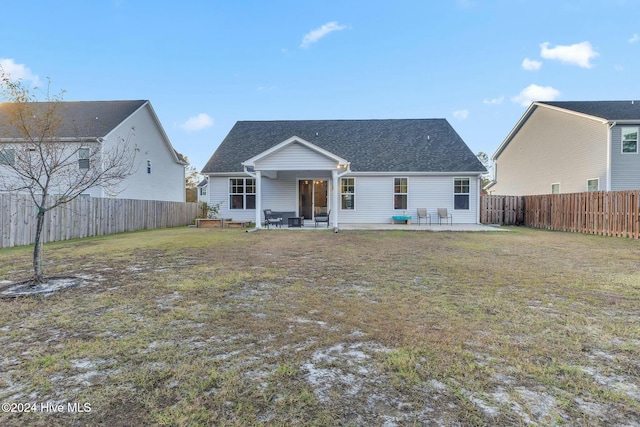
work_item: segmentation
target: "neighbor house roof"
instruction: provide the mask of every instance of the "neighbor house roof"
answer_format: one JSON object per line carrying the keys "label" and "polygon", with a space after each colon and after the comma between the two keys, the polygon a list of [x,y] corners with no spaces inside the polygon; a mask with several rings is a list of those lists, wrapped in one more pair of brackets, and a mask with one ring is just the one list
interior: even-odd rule
{"label": "neighbor house roof", "polygon": [[298,137],[321,148],[349,161],[353,172],[476,172],[481,173],[486,171],[482,164],[445,119],[391,119],[387,120],[311,120],[289,121],[241,121],[237,122],[204,167],[201,173],[243,172],[242,162],[255,156],[294,136]]}
{"label": "neighbor house roof", "polygon": [[[55,106],[55,114],[60,120],[60,126],[54,131],[57,138],[70,138],[89,139],[105,137],[126,119],[145,105],[149,107],[152,116],[161,133],[166,144],[178,163],[187,164],[186,160],[183,155],[174,149],[164,131],[161,124],[148,100],[116,100],[112,101],[71,101],[39,102],[27,103],[28,106],[33,108],[35,114],[46,111],[48,107]],[[7,125],[8,109],[15,103],[0,103],[0,138],[24,138],[23,134],[13,125]]]}
{"label": "neighbor house roof", "polygon": [[[120,101],[81,101],[69,102],[65,101],[55,102],[41,102],[29,103],[36,111],[43,111],[54,103],[57,107],[56,113],[61,120],[60,128],[56,130],[56,135],[62,138],[96,138],[105,136],[148,101],[144,100],[122,100]],[[13,126],[5,126],[6,111],[13,103],[1,103],[0,108],[0,138],[20,138],[24,135],[18,133]]]}
{"label": "neighbor house roof", "polygon": [[640,120],[640,102],[632,101],[565,101],[561,102],[538,102],[538,104],[552,106],[604,119],[609,121],[624,120]]}

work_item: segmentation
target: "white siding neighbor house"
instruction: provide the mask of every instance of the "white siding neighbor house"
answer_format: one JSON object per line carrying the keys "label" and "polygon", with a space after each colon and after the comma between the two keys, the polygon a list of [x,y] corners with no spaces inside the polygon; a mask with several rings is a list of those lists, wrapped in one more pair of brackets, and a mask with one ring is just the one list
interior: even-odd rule
{"label": "white siding neighbor house", "polygon": [[528,109],[492,157],[494,164],[494,181],[485,188],[489,193],[503,195],[525,195],[598,191],[610,191],[640,189],[640,157],[638,136],[640,129],[640,103],[633,101],[568,101],[564,102],[534,102]]}
{"label": "white siding neighbor house", "polygon": [[236,123],[202,170],[208,181],[207,203],[212,204],[222,202],[220,216],[238,221],[253,221],[259,228],[264,219],[263,210],[268,209],[312,220],[319,214],[328,212],[333,228],[340,223],[390,223],[393,215],[411,215],[415,221],[417,208],[426,208],[433,219],[438,208],[447,208],[455,223],[479,223],[480,176],[487,170],[445,119],[402,119],[398,120],[313,120],[291,121],[241,121]]}
{"label": "white siding neighbor house", "polygon": [[[123,101],[97,101],[59,102],[56,110],[61,122],[55,138],[71,144],[85,144],[89,147],[99,144],[102,150],[107,150],[120,140],[125,140],[135,151],[135,172],[114,188],[107,189],[96,187],[89,189],[83,195],[94,197],[105,197],[131,199],[171,201],[185,201],[186,194],[185,181],[185,169],[186,163],[182,155],[175,151],[149,101],[145,100],[127,100]],[[4,120],[5,110],[11,104],[3,103],[0,108],[0,177],[8,172],[8,168],[2,166],[2,162],[13,159],[11,152],[23,137]],[[82,158],[83,149],[77,150],[78,168],[87,167]],[[44,108],[47,103],[34,103],[37,112],[38,104]]]}

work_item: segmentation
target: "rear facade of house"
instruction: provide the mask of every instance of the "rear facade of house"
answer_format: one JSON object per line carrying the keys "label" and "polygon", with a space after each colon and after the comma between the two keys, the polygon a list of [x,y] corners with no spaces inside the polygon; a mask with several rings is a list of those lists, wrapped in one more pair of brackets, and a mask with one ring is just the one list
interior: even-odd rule
{"label": "rear facade of house", "polygon": [[480,176],[486,170],[445,119],[410,119],[406,120],[326,120],[237,122],[201,172],[208,177],[207,201],[211,204],[221,203],[220,216],[240,221],[252,221],[260,226],[263,209],[290,213],[310,221],[319,213],[329,212],[333,226],[343,223],[390,223],[392,216],[406,214],[416,217],[416,208],[426,208],[433,216],[438,208],[447,208],[456,223],[479,223]]}

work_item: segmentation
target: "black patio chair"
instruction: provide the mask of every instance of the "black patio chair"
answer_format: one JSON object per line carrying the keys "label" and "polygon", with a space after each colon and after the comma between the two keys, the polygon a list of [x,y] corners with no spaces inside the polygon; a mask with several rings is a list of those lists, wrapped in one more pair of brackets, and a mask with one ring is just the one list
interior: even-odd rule
{"label": "black patio chair", "polygon": [[265,221],[265,228],[269,228],[270,225],[273,225],[277,227],[282,227],[282,221],[283,223],[282,217],[278,215],[279,214],[273,212],[269,209],[265,209],[264,211]]}
{"label": "black patio chair", "polygon": [[329,225],[329,221],[330,213],[332,211],[328,210],[330,211],[322,213],[317,213],[314,218],[315,222],[314,226],[317,227],[318,223],[322,223],[326,222],[327,226],[328,229]]}

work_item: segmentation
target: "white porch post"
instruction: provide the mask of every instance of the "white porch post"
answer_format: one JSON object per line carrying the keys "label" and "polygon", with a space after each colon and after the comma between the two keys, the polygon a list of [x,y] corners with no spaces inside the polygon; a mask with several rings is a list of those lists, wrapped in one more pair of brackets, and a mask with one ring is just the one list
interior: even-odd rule
{"label": "white porch post", "polygon": [[333,227],[337,229],[339,224],[338,220],[339,206],[339,193],[338,178],[338,174],[337,170],[332,170],[332,180],[333,192],[332,196],[333,202],[332,200],[333,209],[332,207],[333,217]]}
{"label": "white porch post", "polygon": [[256,199],[255,204],[256,216],[255,223],[256,228],[261,228],[261,211],[262,213],[261,204],[261,192],[262,194],[261,185],[261,171],[255,171],[256,187]]}

